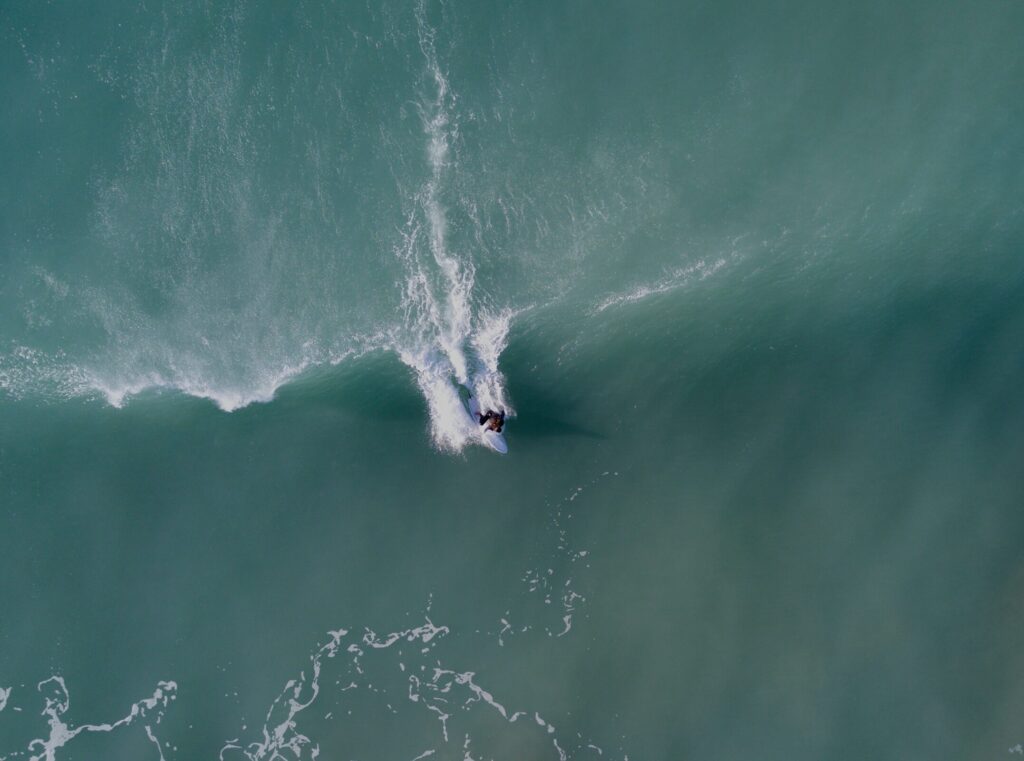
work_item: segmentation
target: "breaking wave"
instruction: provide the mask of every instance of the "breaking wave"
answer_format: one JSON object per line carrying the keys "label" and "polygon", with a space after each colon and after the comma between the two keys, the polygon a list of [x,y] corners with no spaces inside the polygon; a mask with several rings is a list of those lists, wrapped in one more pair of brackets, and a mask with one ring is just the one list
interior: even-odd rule
{"label": "breaking wave", "polygon": [[[376,351],[392,351],[410,368],[429,408],[431,440],[442,450],[459,451],[476,433],[464,407],[467,391],[477,396],[483,406],[513,411],[498,364],[517,310],[492,304],[477,293],[473,251],[453,243],[449,230],[450,185],[458,173],[459,120],[456,96],[448,81],[425,1],[414,9],[416,46],[422,58],[415,109],[422,129],[420,139],[396,150],[421,153],[391,171],[406,215],[376,272],[361,286],[349,269],[362,266],[352,258],[338,262],[322,251],[304,254],[282,211],[261,212],[271,201],[286,204],[295,199],[266,199],[258,189],[262,158],[246,135],[255,128],[258,114],[249,109],[233,114],[231,104],[243,90],[238,34],[233,18],[222,19],[217,51],[186,64],[184,72],[166,70],[162,61],[141,75],[134,94],[149,115],[135,130],[122,172],[99,189],[95,233],[118,269],[103,286],[66,283],[40,267],[29,285],[41,293],[28,303],[37,311],[46,298],[95,326],[101,345],[87,350],[41,349],[13,343],[0,356],[0,390],[11,398],[98,396],[116,408],[148,389],[169,389],[210,401],[226,413],[273,398],[282,386],[313,367],[334,365]],[[128,264],[141,248],[171,251],[170,260],[146,272]],[[410,189],[405,180],[418,162],[426,168],[425,180]],[[385,145],[400,145],[399,127],[391,127]],[[187,145],[174,140],[178,128],[189,131]],[[392,272],[393,286],[381,274]]]}

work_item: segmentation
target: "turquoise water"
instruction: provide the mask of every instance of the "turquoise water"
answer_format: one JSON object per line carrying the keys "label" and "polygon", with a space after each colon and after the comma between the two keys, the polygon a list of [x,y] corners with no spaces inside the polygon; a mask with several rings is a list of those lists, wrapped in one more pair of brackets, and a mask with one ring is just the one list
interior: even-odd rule
{"label": "turquoise water", "polygon": [[[188,2],[0,5],[3,170],[0,182],[0,759],[741,759],[1000,759],[1024,752],[1024,552],[1024,353],[1024,55],[1024,4],[999,0],[972,3],[718,3]],[[507,457],[484,450],[461,407],[467,391],[510,412]]]}

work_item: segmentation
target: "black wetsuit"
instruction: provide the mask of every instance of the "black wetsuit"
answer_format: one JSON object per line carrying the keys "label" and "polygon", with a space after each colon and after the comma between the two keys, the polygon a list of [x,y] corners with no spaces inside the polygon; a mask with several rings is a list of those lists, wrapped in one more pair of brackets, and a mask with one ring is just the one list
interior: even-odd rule
{"label": "black wetsuit", "polygon": [[497,427],[492,429],[499,434],[502,430],[503,424],[505,416],[504,412],[499,414],[489,410],[487,413],[478,415],[480,425],[483,426],[491,420],[498,420]]}

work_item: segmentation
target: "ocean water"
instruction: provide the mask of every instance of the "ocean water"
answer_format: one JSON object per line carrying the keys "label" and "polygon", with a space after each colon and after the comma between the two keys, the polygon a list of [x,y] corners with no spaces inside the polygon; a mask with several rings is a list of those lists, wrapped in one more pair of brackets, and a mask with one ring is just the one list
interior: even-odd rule
{"label": "ocean water", "polygon": [[[1024,7],[1018,2],[466,2],[462,0],[9,2],[0,10],[0,759],[266,760],[703,759],[1011,759],[1024,752]],[[505,458],[483,448],[462,407],[467,391],[509,412]]]}

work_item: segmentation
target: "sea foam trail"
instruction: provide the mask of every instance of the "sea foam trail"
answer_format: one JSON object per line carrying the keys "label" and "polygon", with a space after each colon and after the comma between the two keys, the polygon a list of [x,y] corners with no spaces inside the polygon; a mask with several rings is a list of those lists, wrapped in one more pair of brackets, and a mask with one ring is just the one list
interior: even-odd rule
{"label": "sea foam trail", "polygon": [[502,410],[511,415],[516,414],[505,393],[505,379],[498,367],[499,358],[507,345],[509,333],[514,318],[524,310],[515,310],[508,309],[493,313],[482,311],[478,318],[477,328],[470,339],[477,361],[470,385],[472,391],[479,401],[481,407]]}
{"label": "sea foam trail", "polygon": [[514,311],[492,312],[474,307],[475,268],[469,254],[455,252],[449,242],[447,211],[442,198],[443,187],[457,167],[453,142],[458,134],[454,95],[438,59],[435,31],[426,20],[426,2],[419,2],[416,13],[419,47],[424,59],[427,86],[433,90],[418,106],[425,137],[429,176],[415,196],[413,205],[395,252],[404,269],[403,300],[404,336],[393,346],[401,360],[414,371],[419,388],[427,401],[433,443],[442,450],[458,451],[475,439],[476,429],[468,415],[458,386],[463,386],[477,397],[482,407],[514,412],[506,398],[503,375],[498,371],[498,359],[505,347]]}

